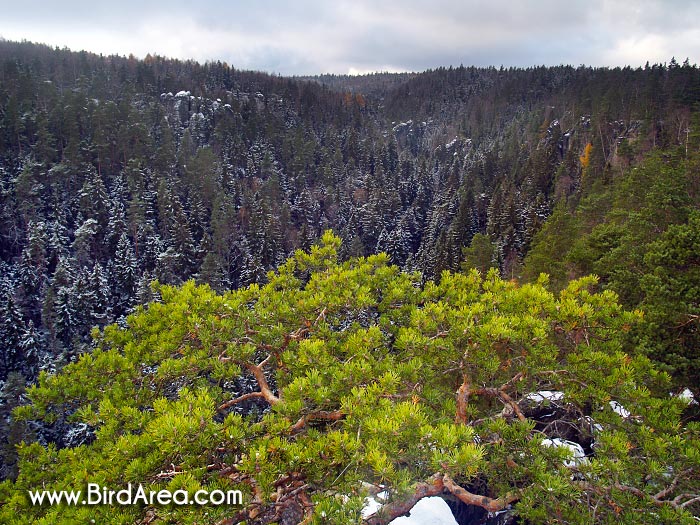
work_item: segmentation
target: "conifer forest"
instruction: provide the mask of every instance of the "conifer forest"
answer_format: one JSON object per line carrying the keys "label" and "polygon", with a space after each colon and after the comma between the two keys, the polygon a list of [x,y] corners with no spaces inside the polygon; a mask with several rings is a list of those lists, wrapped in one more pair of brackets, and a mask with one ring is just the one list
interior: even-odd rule
{"label": "conifer forest", "polygon": [[[443,67],[422,72],[287,77],[237,69],[223,62],[108,56],[0,39],[0,523],[217,524],[396,524],[424,499],[441,498],[459,525],[534,524],[697,524],[700,517],[700,129],[700,69],[688,60],[634,67]],[[88,482],[119,490],[138,483],[154,491],[239,490],[244,500],[239,505],[34,505],[27,495],[31,490],[84,490]]]}

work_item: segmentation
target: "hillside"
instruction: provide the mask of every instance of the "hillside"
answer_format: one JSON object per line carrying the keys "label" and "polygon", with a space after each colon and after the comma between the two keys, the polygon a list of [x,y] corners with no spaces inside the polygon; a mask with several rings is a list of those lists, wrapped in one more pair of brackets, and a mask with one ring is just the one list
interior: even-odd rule
{"label": "hillside", "polygon": [[[45,362],[88,343],[90,327],[109,323],[150,298],[149,281],[177,284],[194,277],[220,291],[260,281],[298,247],[307,247],[328,227],[344,238],[344,256],[387,252],[395,264],[431,277],[460,266],[462,251],[477,233],[487,233],[494,246],[493,262],[504,274],[516,276],[534,235],[559,200],[577,197],[581,191],[584,153],[588,180],[606,179],[640,160],[648,150],[686,143],[692,104],[700,89],[698,70],[688,64],[607,70],[565,67],[510,70],[465,68],[441,69],[388,82],[382,94],[338,93],[313,83],[236,70],[223,63],[199,64],[153,57],[144,60],[77,53],[35,45],[1,42],[0,98],[2,104],[0,253],[3,279],[3,318],[21,315],[20,331],[5,341],[32,336],[34,360]],[[23,357],[9,357],[5,348],[1,376],[19,368],[32,378],[37,366]],[[368,91],[376,92],[376,79],[369,78]]]}
{"label": "hillside", "polygon": [[[201,294],[211,303],[268,293],[287,335],[303,330],[286,317],[301,308],[308,323],[324,321],[317,340],[334,346],[349,327],[367,329],[392,368],[402,377],[395,385],[387,370],[363,369],[398,405],[412,399],[407,386],[419,374],[448,374],[449,379],[418,395],[416,418],[463,444],[474,437],[439,426],[455,418],[454,393],[463,384],[446,371],[493,365],[499,371],[481,386],[496,390],[533,366],[549,374],[556,363],[594,390],[573,398],[570,409],[588,418],[622,380],[620,400],[647,415],[687,387],[699,397],[700,227],[700,70],[686,61],[635,68],[541,67],[522,69],[455,67],[415,73],[287,78],[237,69],[223,62],[200,63],[149,56],[141,60],[0,40],[0,418],[2,477],[37,481],[25,470],[36,453],[49,463],[59,454],[67,473],[77,467],[67,456],[74,450],[111,455],[114,436],[94,437],[103,411],[123,422],[135,410],[154,411],[160,394],[177,409],[176,378],[214,390],[202,395],[188,389],[194,403],[209,404],[202,419],[217,433],[224,420],[206,411],[226,403],[233,391],[256,399],[235,413],[263,425],[249,438],[256,447],[279,431],[296,434],[309,414],[343,414],[337,425],[359,433],[369,412],[352,420],[349,394],[341,389],[331,398],[269,412],[285,381],[283,372],[294,366],[287,355],[268,372],[273,389],[250,390],[257,365],[247,356],[230,370],[222,370],[209,340],[192,343],[186,338],[165,353],[138,355],[164,374],[130,361],[128,379],[97,360],[130,339],[139,340],[145,317],[178,294]],[[485,352],[459,363],[440,353],[433,364],[413,362],[413,343],[395,339],[443,293],[450,327],[474,297],[462,279],[479,279],[480,304],[500,302],[499,293],[536,294],[550,306],[542,311],[544,347],[515,334],[525,328],[510,317],[526,317],[532,296],[514,300],[507,325],[482,333]],[[384,310],[393,300],[360,287],[333,321],[323,319],[324,306],[305,288],[328,263],[310,262],[325,230],[335,255],[371,281],[364,264],[377,265],[399,280],[381,293],[401,295],[395,314]],[[482,404],[471,417],[481,422],[487,440],[496,413],[511,410],[523,428],[508,427],[527,443],[545,424],[531,413],[516,417],[529,392],[573,389],[571,384],[531,377],[531,381]],[[476,469],[460,481],[516,490],[520,507],[533,524],[544,518],[537,512],[565,510],[527,499],[547,486],[548,470],[522,472],[522,480],[505,480],[492,470],[513,455],[483,462],[471,455]],[[401,457],[406,447],[379,451],[368,448],[352,461],[364,464],[346,486],[319,480],[308,498],[357,489],[356,482],[388,479],[402,492],[413,483],[433,483],[432,472],[383,473],[380,455]],[[156,385],[140,407],[106,407],[125,400],[101,398],[107,386],[89,386],[83,368],[116,378],[117,394],[130,381]],[[687,518],[686,507],[661,503],[681,482],[662,495],[639,481],[658,478],[659,472],[625,471],[634,490],[660,496],[644,502],[671,512],[668,522]],[[630,377],[589,377],[566,357],[573,347],[583,352],[584,342],[600,360],[596,367],[618,367]],[[627,420],[620,436],[611,436],[609,462],[623,461],[619,447],[625,439],[644,449],[648,437]],[[488,356],[530,345],[555,361],[526,363],[516,371],[517,355],[499,356],[510,377]],[[693,408],[670,404],[668,418],[648,432],[665,431],[698,418]],[[583,491],[630,508],[630,490],[615,500],[616,480]],[[678,469],[690,471],[688,494],[697,492],[696,451],[684,449]],[[569,292],[581,300],[581,324],[559,311]],[[560,497],[579,494],[568,469],[560,472],[555,482]],[[420,325],[421,337],[443,339],[442,323],[434,318]],[[268,282],[303,293],[300,304],[286,302]],[[317,356],[315,347],[309,358],[342,369],[343,355]],[[221,461],[212,438],[196,446],[212,461]],[[172,455],[153,465],[128,467],[155,477]],[[44,453],[33,445],[19,458],[13,446],[23,439],[38,440]],[[590,326],[586,316],[601,306],[610,315]],[[191,351],[211,363],[183,369]],[[308,388],[328,390],[327,378],[308,378]],[[98,390],[62,394],[73,381]],[[36,383],[46,371],[28,406],[23,387]],[[478,338],[450,341],[460,351]],[[269,478],[292,476],[294,464],[284,472],[266,473]],[[291,265],[293,277],[268,272]],[[426,422],[422,411],[437,410],[437,419]],[[661,455],[653,469],[672,468]],[[434,408],[438,396],[451,397],[445,406]],[[696,440],[694,422],[682,430]],[[260,350],[273,343],[264,338],[256,342]],[[168,331],[162,326],[150,336],[160,338]],[[22,419],[9,416],[18,404]],[[627,371],[624,355],[637,364]],[[457,285],[455,298],[443,287]],[[335,457],[325,467],[336,473]],[[183,353],[173,364],[169,352]],[[205,311],[214,320],[222,311]]]}

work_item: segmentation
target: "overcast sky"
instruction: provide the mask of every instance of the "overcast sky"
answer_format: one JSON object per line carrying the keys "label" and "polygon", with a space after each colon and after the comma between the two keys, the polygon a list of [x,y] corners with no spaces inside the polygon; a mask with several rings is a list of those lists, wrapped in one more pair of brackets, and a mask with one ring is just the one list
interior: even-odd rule
{"label": "overcast sky", "polygon": [[373,71],[418,71],[447,65],[509,66],[556,65],[561,64],[607,66],[668,62],[673,55],[681,63],[687,56],[692,64],[700,61],[700,0],[414,0],[221,0],[177,1],[121,0],[117,2],[78,0],[47,1],[27,0],[0,0],[0,36],[10,40],[26,40],[99,53],[144,56],[148,53],[181,58],[225,61],[238,68],[259,70],[281,74],[358,73]]}

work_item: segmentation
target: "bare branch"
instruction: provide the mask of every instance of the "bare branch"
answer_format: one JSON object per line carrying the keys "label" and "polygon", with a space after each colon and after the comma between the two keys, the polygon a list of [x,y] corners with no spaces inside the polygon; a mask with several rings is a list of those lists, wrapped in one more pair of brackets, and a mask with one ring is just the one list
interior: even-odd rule
{"label": "bare branch", "polygon": [[235,405],[250,399],[255,398],[266,398],[262,392],[252,392],[250,393],[244,394],[238,397],[225,402],[220,405],[217,409],[218,413],[219,412],[223,411]]}
{"label": "bare branch", "polygon": [[415,485],[413,492],[402,499],[382,506],[378,511],[364,520],[364,525],[386,525],[394,519],[409,512],[417,502],[426,497],[442,495],[445,491],[450,493],[466,504],[478,506],[490,512],[496,512],[504,509],[520,498],[517,494],[509,494],[500,498],[495,498],[474,494],[461,487],[449,476],[445,474],[437,473],[426,481]]}
{"label": "bare branch", "polygon": [[172,470],[168,471],[162,471],[152,477],[155,479],[162,480],[166,479],[170,479],[180,474],[187,473],[179,467],[173,466]]}
{"label": "bare branch", "polygon": [[325,421],[337,421],[345,417],[344,413],[340,411],[317,411],[303,416],[290,428],[290,432],[294,434],[302,430],[309,422],[314,420]]}
{"label": "bare branch", "polygon": [[675,489],[680,480],[680,479],[684,478],[689,475],[692,471],[692,469],[686,469],[675,476],[670,485],[653,496],[654,499],[660,500],[670,495]]}
{"label": "bare branch", "polygon": [[255,365],[250,363],[243,364],[254,376],[260,388],[261,393],[265,400],[272,405],[279,403],[280,399],[273,393],[265,376],[262,368],[266,363],[266,362],[269,357],[259,365]]}
{"label": "bare branch", "polygon": [[516,415],[520,421],[526,421],[526,418],[522,412],[518,404],[504,391],[508,384],[507,382],[503,387],[499,388],[486,387],[475,389],[470,393],[477,395],[485,395],[497,398],[504,404],[510,407]]}
{"label": "bare branch", "polygon": [[429,338],[430,341],[435,340],[439,338],[446,338],[449,334],[449,332],[447,331],[438,331],[436,334]]}
{"label": "bare branch", "polygon": [[506,391],[510,388],[517,382],[524,378],[524,373],[520,372],[515,375],[515,376],[505,383],[498,389],[502,391]]}
{"label": "bare branch", "polygon": [[[679,505],[680,508],[684,508],[691,505],[692,504],[700,502],[700,495],[695,495],[690,499]],[[693,495],[686,495],[687,496],[693,496]]]}
{"label": "bare branch", "polygon": [[[675,497],[670,503],[675,507],[685,508],[685,507],[698,501],[700,501],[700,495],[694,494],[683,493]],[[682,504],[681,501],[686,498],[690,498]]]}
{"label": "bare branch", "polygon": [[[687,506],[700,501],[700,495],[696,494],[681,494],[677,496],[672,500],[662,499],[662,497],[666,496],[672,492],[676,484],[672,481],[671,485],[655,495],[648,494],[636,487],[619,484],[614,484],[608,487],[592,485],[586,482],[578,482],[576,483],[582,490],[589,491],[599,494],[608,493],[613,489],[632,494],[640,499],[645,500],[656,506],[660,507],[668,505],[674,508],[684,508]],[[684,498],[691,498],[682,503],[681,502]]]}
{"label": "bare branch", "polygon": [[325,318],[327,311],[327,307],[324,307],[316,319],[313,324],[313,326],[316,326],[321,320],[325,320]]}
{"label": "bare branch", "polygon": [[485,496],[474,494],[468,491],[453,481],[446,473],[443,477],[443,482],[446,489],[465,504],[478,506],[489,512],[496,512],[504,509],[509,505],[519,499],[519,496],[515,494],[508,494],[499,498],[492,498]]}
{"label": "bare branch", "polygon": [[396,518],[407,513],[422,499],[427,497],[440,495],[444,489],[443,479],[441,474],[435,474],[426,482],[419,483],[414,487],[414,491],[405,498],[382,506],[378,511],[368,517],[364,521],[364,525],[386,525]]}
{"label": "bare branch", "polygon": [[457,407],[456,409],[455,424],[467,424],[467,409],[471,388],[467,377],[465,376],[463,381],[456,393],[456,403]]}
{"label": "bare branch", "polygon": [[512,408],[514,412],[520,421],[526,421],[526,418],[520,408],[518,404],[505,392],[499,389],[499,393],[498,396],[501,400],[503,402]]}

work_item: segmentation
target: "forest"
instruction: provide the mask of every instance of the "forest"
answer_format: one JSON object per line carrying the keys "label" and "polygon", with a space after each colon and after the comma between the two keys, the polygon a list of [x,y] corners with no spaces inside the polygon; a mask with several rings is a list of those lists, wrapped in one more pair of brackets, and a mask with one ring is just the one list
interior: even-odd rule
{"label": "forest", "polygon": [[[440,68],[419,73],[287,78],[237,69],[225,63],[96,55],[24,42],[0,41],[0,480],[0,521],[11,523],[284,523],[388,523],[430,495],[473,510],[477,524],[504,510],[517,523],[695,523],[700,511],[700,353],[700,70],[688,61],[632,67]],[[234,487],[246,494],[242,508],[30,506],[25,493],[34,487],[81,488],[93,478],[113,487],[130,482],[174,489]],[[382,491],[390,496],[375,514],[362,513],[364,498]],[[583,456],[558,445],[578,442]]]}

